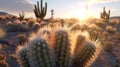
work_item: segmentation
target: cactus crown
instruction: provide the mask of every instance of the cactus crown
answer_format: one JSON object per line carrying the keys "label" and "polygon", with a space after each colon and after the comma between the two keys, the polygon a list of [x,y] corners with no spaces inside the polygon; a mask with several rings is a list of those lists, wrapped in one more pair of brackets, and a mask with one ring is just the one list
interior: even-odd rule
{"label": "cactus crown", "polygon": [[103,12],[100,13],[100,17],[103,19],[108,20],[110,17],[110,9],[107,14],[107,12],[106,11],[104,6],[103,8]]}
{"label": "cactus crown", "polygon": [[37,19],[39,19],[44,20],[42,19],[46,16],[47,10],[47,2],[45,3],[45,7],[43,7],[43,0],[41,0],[40,4],[41,2],[41,4],[40,6],[38,1],[36,6],[35,4],[34,7],[34,12]]}
{"label": "cactus crown", "polygon": [[[20,66],[25,67],[82,67],[86,66],[86,65],[95,54],[97,49],[96,48],[95,43],[92,42],[88,40],[87,39],[86,37],[80,34],[76,36],[75,38],[73,34],[71,36],[70,33],[71,31],[68,29],[60,27],[56,29],[56,28],[48,30],[46,29],[45,31],[44,29],[39,31],[36,35],[36,33],[31,35],[33,37],[29,39],[28,44],[29,45],[24,46],[24,49],[22,49],[16,54],[20,56],[19,58],[18,56],[18,60],[20,60],[22,60],[20,61],[22,62],[18,61],[20,64]],[[75,47],[73,55],[72,56],[71,51],[73,44]],[[48,37],[42,37],[46,34],[42,32],[49,32]],[[76,38],[76,42],[75,43],[71,43],[73,39],[70,38],[73,37],[74,37],[75,40]],[[49,46],[52,45],[52,47]],[[52,42],[54,43],[49,43]]]}

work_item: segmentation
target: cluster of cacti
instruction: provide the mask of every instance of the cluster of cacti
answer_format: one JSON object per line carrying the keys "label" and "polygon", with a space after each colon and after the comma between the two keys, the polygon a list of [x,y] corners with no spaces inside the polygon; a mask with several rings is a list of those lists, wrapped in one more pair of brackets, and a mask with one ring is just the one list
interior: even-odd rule
{"label": "cluster of cacti", "polygon": [[45,7],[43,7],[43,0],[41,0],[41,2],[40,6],[38,1],[36,6],[35,4],[34,7],[35,8],[34,11],[35,15],[37,19],[44,20],[42,19],[46,16],[47,10],[47,2],[45,3]]}
{"label": "cluster of cacti", "polygon": [[100,16],[102,19],[109,20],[110,16],[110,9],[107,14],[106,10],[105,12],[105,7],[103,7],[103,12],[100,13]]}
{"label": "cluster of cacti", "polygon": [[[88,60],[89,62],[91,58],[92,59],[95,54],[97,50],[96,48],[97,48],[95,43],[89,40],[89,38],[87,38],[81,34],[80,34],[76,36],[69,34],[72,32],[68,29],[64,28],[61,27],[61,28],[45,30],[43,29],[37,33],[33,35],[32,33],[31,37],[28,42],[27,45],[23,46],[21,47],[23,48],[18,48],[17,53],[16,51],[17,58],[18,56],[18,61],[21,67],[85,67],[88,62]],[[72,41],[75,39],[76,42],[74,42]],[[73,36],[74,38],[73,40],[72,38]]]}
{"label": "cluster of cacti", "polygon": [[19,20],[23,20],[25,16],[24,11],[21,13],[19,13]]}
{"label": "cluster of cacti", "polygon": [[5,60],[6,60],[6,56],[2,55],[1,53],[0,56],[0,67],[8,67],[8,65]]}

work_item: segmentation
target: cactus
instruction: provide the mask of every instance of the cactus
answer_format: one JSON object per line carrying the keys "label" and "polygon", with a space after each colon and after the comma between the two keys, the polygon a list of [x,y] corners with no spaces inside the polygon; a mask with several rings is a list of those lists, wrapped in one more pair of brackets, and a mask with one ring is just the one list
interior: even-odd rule
{"label": "cactus", "polygon": [[[70,41],[72,40],[71,37],[75,35],[70,35],[70,30],[66,29],[68,28],[60,27],[62,28],[50,29],[49,32],[49,36],[48,38],[44,37],[45,31],[47,30],[43,29],[41,30],[37,33],[34,34],[36,35],[32,35],[32,36],[29,40],[27,44],[27,45],[24,46],[23,49],[22,49],[18,52],[17,53],[18,60],[21,60],[17,62],[19,62],[21,67],[84,67],[88,64],[88,60],[89,62],[91,58],[92,60],[92,56],[94,56],[96,51],[97,50],[95,45],[94,42],[92,42],[86,39],[86,37],[81,34],[78,35],[76,39],[75,37],[76,43],[72,43],[74,41]],[[74,45],[75,44],[75,47],[73,55],[72,56],[71,49],[71,45]],[[53,45],[52,46],[52,47],[49,46]]]}
{"label": "cactus", "polygon": [[105,7],[103,7],[103,12],[100,13],[100,17],[105,20],[109,20],[110,16],[110,9],[107,14],[106,10],[105,12]]}
{"label": "cactus", "polygon": [[19,48],[17,51],[17,59],[20,59],[18,61],[21,66],[22,67],[30,67],[30,65],[28,57],[28,48],[24,47],[23,48]]}
{"label": "cactus", "polygon": [[34,8],[34,13],[37,19],[43,20],[46,15],[47,11],[47,2],[45,3],[45,7],[43,7],[43,1],[41,0],[41,6],[39,6],[39,2],[37,2],[37,5],[34,5],[35,10]]}
{"label": "cactus", "polygon": [[68,32],[64,30],[57,30],[59,31],[55,31],[55,41],[54,48],[57,62],[56,63],[58,67],[71,67],[69,66],[70,64],[70,48],[71,44],[70,44],[69,40],[68,36],[69,38],[68,33]]}
{"label": "cactus", "polygon": [[83,44],[78,51],[78,53],[75,57],[73,63],[73,67],[85,67],[85,66],[87,63],[92,57],[95,53],[96,47],[93,45],[95,44],[89,41],[84,42]]}
{"label": "cactus", "polygon": [[81,34],[80,33],[77,37],[77,40],[75,46],[76,44],[74,51],[74,56],[75,56],[82,45],[86,39],[85,36],[84,36]]}
{"label": "cactus", "polygon": [[54,11],[52,8],[51,13],[51,19],[53,19]]}
{"label": "cactus", "polygon": [[23,20],[25,16],[24,11],[21,13],[19,13],[19,20]]}

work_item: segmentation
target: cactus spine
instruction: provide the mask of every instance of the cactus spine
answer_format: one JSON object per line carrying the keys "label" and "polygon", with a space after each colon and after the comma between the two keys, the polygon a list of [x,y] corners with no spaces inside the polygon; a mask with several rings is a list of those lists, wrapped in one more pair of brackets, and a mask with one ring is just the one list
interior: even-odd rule
{"label": "cactus spine", "polygon": [[[35,61],[35,64],[32,65],[31,66],[34,66],[36,63],[38,66],[35,67],[53,67],[54,65],[53,65],[52,57],[51,57],[52,56],[50,50],[48,47],[47,43],[45,42],[45,40],[42,39],[30,45],[30,48],[31,48],[30,51],[32,53],[32,57],[35,57],[32,60]],[[31,50],[32,49],[32,51]],[[33,51],[33,50],[35,50]],[[51,56],[50,56],[51,55]]]}
{"label": "cactus spine", "polygon": [[75,57],[73,63],[73,67],[84,67],[90,59],[91,59],[95,52],[96,48],[92,42],[87,41],[83,43],[83,44],[78,51],[78,53]]}
{"label": "cactus spine", "polygon": [[28,58],[28,54],[27,54],[28,52],[28,48],[24,47],[22,48],[21,48],[17,51],[17,55],[18,61],[21,66],[22,67],[30,67],[29,61]]}
{"label": "cactus spine", "polygon": [[[94,54],[96,51],[96,47],[93,42],[86,40],[86,37],[80,34],[79,34],[77,38],[74,39],[76,39],[76,43],[74,44],[76,44],[73,55],[72,55],[70,51],[71,51],[71,45],[74,45],[71,40],[73,39],[70,39],[72,35],[70,35],[70,31],[67,29],[66,31],[66,27],[64,30],[64,27],[60,27],[62,28],[57,28],[57,30],[55,29],[49,30],[49,35],[48,39],[44,39],[44,35],[40,35],[43,34],[44,34],[45,29],[44,28],[42,32],[38,32],[35,36],[34,34],[35,38],[33,39],[28,41],[28,45],[24,46],[27,48],[21,49],[21,51],[19,51],[17,55],[21,55],[20,56],[20,57],[18,56],[18,59],[22,61],[20,61],[19,60],[20,66],[25,67],[82,67],[86,66],[86,65],[90,59],[94,56]],[[52,46],[50,49],[49,45],[53,45]],[[53,39],[50,39],[51,38]],[[51,43],[52,42],[54,43]],[[21,63],[22,62],[22,65]]]}
{"label": "cactus spine", "polygon": [[69,62],[70,64],[70,48],[71,44],[70,44],[69,40],[68,36],[69,38],[67,31],[63,30],[59,30],[55,32],[55,41],[54,48],[57,62],[56,63],[58,67],[70,67],[69,64],[70,66]]}
{"label": "cactus spine", "polygon": [[41,4],[40,6],[38,1],[36,6],[35,4],[34,7],[34,13],[37,19],[43,20],[46,15],[47,11],[47,2],[45,3],[45,7],[43,7],[43,0],[41,0]]}
{"label": "cactus spine", "polygon": [[105,20],[109,20],[110,16],[110,9],[107,14],[106,10],[105,12],[105,7],[103,7],[103,12],[100,13],[100,17]]}

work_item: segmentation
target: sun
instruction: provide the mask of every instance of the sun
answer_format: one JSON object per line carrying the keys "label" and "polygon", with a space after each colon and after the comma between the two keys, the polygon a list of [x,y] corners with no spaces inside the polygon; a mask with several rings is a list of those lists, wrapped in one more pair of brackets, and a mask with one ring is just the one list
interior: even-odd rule
{"label": "sun", "polygon": [[86,10],[84,9],[78,9],[74,11],[74,13],[75,17],[81,20],[83,20],[87,19],[87,17]]}

